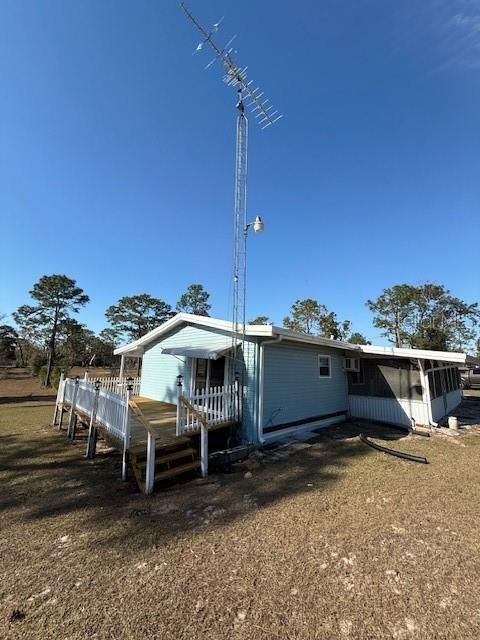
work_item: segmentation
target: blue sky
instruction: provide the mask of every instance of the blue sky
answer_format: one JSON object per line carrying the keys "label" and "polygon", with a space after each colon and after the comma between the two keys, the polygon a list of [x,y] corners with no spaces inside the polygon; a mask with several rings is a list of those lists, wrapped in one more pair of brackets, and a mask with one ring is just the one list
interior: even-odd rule
{"label": "blue sky", "polygon": [[[248,318],[264,313],[279,324],[297,298],[314,297],[376,341],[380,341],[364,302],[397,282],[440,281],[469,302],[479,300],[476,259],[480,226],[480,1],[388,0],[222,2],[218,0],[189,0],[190,9],[207,25],[224,16],[219,38],[225,41],[236,32],[237,56],[285,117],[264,132],[250,122],[249,216],[263,215],[266,233],[249,239]],[[4,1],[0,2],[0,213],[1,217],[0,312],[9,313],[28,300],[28,291],[41,274],[64,273],[76,279],[92,300],[78,318],[97,331],[105,327],[104,309],[123,295],[147,292],[173,303],[191,282],[201,282],[211,294],[212,315],[229,319],[235,123],[235,92],[222,83],[218,65],[204,71],[209,55],[191,55],[199,39],[176,2],[168,0]]]}

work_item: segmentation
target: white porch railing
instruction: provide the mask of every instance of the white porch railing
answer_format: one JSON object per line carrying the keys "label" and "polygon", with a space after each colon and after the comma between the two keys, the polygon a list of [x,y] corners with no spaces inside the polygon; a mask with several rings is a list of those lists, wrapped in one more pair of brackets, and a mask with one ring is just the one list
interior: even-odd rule
{"label": "white porch railing", "polygon": [[139,377],[129,378],[113,376],[109,377],[93,377],[87,372],[84,379],[86,381],[94,382],[98,380],[101,388],[111,392],[120,394],[125,392],[128,384],[132,384],[133,389],[131,394],[135,396],[140,394],[140,386],[141,378]]}
{"label": "white porch railing", "polygon": [[197,390],[195,394],[187,395],[182,394],[182,384],[178,385],[177,419],[176,432],[178,436],[185,434],[201,431],[202,425],[207,428],[239,420],[241,403],[238,382],[233,384],[215,387],[209,389]]}
{"label": "white porch railing", "polygon": [[59,385],[59,395],[62,403],[67,403],[88,416],[96,409],[95,420],[120,441],[124,442],[128,424],[125,414],[128,407],[128,397],[126,386],[120,387],[121,393],[109,391],[100,385],[98,392],[98,400],[96,403],[96,390],[94,381],[69,379],[63,380],[63,394]]}
{"label": "white porch railing", "polygon": [[[104,379],[100,379],[97,385],[93,380],[83,379],[64,379],[62,374],[59,386],[53,424],[57,424],[58,411],[60,411],[59,429],[61,429],[65,403],[69,405],[69,420],[67,435],[73,439],[75,435],[77,410],[89,417],[89,430],[87,446],[87,457],[95,456],[97,424],[117,438],[122,444],[122,479],[127,479],[127,455],[131,440],[131,411],[129,403],[131,395],[138,395],[139,379],[134,380]],[[233,384],[202,390],[188,396],[183,396],[181,382],[178,387],[176,435],[199,432],[200,436],[200,457],[202,476],[208,473],[208,428],[240,420],[241,404],[244,390],[240,391],[238,381]],[[150,494],[153,490],[155,471],[155,436],[148,430],[147,456],[145,492]],[[104,386],[115,385],[116,392],[112,391]]]}

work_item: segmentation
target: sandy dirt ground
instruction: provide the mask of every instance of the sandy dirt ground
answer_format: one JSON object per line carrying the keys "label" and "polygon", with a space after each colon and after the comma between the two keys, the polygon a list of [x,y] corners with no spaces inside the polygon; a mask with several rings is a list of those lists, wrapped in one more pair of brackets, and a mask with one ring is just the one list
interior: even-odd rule
{"label": "sandy dirt ground", "polygon": [[233,472],[161,486],[150,499],[139,493],[134,482],[121,483],[119,455],[100,455],[93,461],[84,460],[84,440],[73,444],[50,426],[53,409],[51,391],[39,389],[34,381],[0,381],[0,637],[6,639],[204,639],[384,639],[476,639],[480,637],[480,464],[480,431],[474,426],[457,436],[405,437],[387,445],[429,457],[430,465],[419,465],[379,453],[359,442],[357,425],[327,431],[310,443],[299,443],[271,451],[234,467]]}

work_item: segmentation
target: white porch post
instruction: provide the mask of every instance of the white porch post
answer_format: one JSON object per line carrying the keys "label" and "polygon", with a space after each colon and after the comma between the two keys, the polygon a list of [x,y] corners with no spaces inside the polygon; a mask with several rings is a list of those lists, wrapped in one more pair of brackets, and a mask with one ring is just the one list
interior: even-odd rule
{"label": "white porch post", "polygon": [[64,384],[65,377],[64,375],[64,371],[62,368],[58,387],[55,407],[54,414],[52,422],[52,426],[56,426],[57,422],[59,405],[63,402]]}
{"label": "white porch post", "polygon": [[132,394],[133,388],[133,378],[129,377],[127,380],[127,384],[125,396],[126,405],[125,408],[123,424],[123,441],[122,464],[122,480],[125,481],[128,479],[128,450],[130,442],[130,415],[129,400]]}
{"label": "white porch post", "polygon": [[181,399],[183,388],[182,384],[183,376],[178,374],[177,379],[177,403],[176,426],[176,435],[179,436],[182,434],[182,430],[183,406]]}
{"label": "white porch post", "polygon": [[97,430],[95,426],[96,417],[98,406],[100,388],[100,384],[99,380],[95,380],[95,393],[94,402],[90,419],[88,436],[86,453],[86,457],[91,459],[94,458],[96,452],[97,434]]}
{"label": "white porch post", "polygon": [[74,439],[74,425],[76,418],[75,412],[77,396],[79,384],[79,379],[78,375],[75,379],[75,384],[73,396],[71,405],[68,425],[67,430],[67,437]]}
{"label": "white porch post", "polygon": [[147,451],[146,466],[145,489],[145,493],[148,495],[152,494],[154,486],[155,474],[155,440],[151,433],[148,431],[147,442]]}
{"label": "white porch post", "polygon": [[[67,379],[64,375],[63,385],[61,393],[60,406],[60,417],[59,421],[58,428],[61,432],[62,428],[63,421],[64,415],[64,407],[63,407],[65,396],[67,383]],[[63,374],[63,369],[62,372]]]}
{"label": "white porch post", "polygon": [[238,423],[240,421],[240,417],[241,411],[240,407],[241,403],[240,396],[239,375],[238,372],[235,372],[234,387],[234,417]]}
{"label": "white porch post", "polygon": [[418,359],[419,369],[420,367],[421,382],[423,390],[423,400],[427,405],[427,413],[430,425],[435,424],[433,420],[433,415],[432,411],[431,398],[429,378],[428,372],[425,371],[424,362],[420,359]]}
{"label": "white porch post", "polygon": [[124,376],[125,360],[125,356],[123,353],[121,356],[120,370],[119,373],[119,377],[120,381],[122,380]]}
{"label": "white porch post", "polygon": [[201,473],[202,477],[206,477],[208,474],[208,430],[202,422],[201,426],[200,441]]}

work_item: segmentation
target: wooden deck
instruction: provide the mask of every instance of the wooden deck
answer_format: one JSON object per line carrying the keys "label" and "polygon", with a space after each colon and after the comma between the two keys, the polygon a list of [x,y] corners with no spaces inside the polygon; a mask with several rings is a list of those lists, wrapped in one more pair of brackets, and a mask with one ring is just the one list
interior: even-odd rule
{"label": "wooden deck", "polygon": [[[164,446],[168,447],[173,444],[181,442],[189,442],[189,437],[176,437],[176,420],[177,408],[175,404],[154,400],[140,396],[135,396],[132,399],[141,411],[144,419],[148,422],[150,430],[155,434],[155,440],[157,448]],[[147,440],[147,431],[141,421],[137,417],[132,416],[132,448],[145,447]]]}
{"label": "wooden deck", "polygon": [[[198,403],[192,404],[182,397],[181,402],[186,405],[187,415],[187,429],[182,436],[177,436],[177,405],[140,396],[128,398],[113,395],[108,409],[115,410],[113,417],[107,412],[102,413],[102,421],[96,420],[98,401],[93,402],[89,415],[87,401],[90,396],[95,397],[83,383],[81,402],[76,406],[77,386],[71,403],[62,402],[57,403],[54,422],[56,422],[59,408],[61,426],[64,413],[70,412],[68,435],[74,440],[78,420],[88,430],[87,457],[91,458],[95,456],[97,432],[100,431],[108,443],[122,451],[122,479],[126,480],[130,464],[141,490],[148,494],[152,493],[155,481],[164,481],[179,475],[195,472],[200,468],[202,475],[208,474],[208,432],[236,425],[238,421],[228,416],[223,418],[220,412],[223,401],[231,399],[228,393],[215,391],[212,395],[214,401],[212,406],[203,403],[209,398],[197,397]],[[125,449],[125,436],[128,426],[125,420],[127,407],[129,407],[130,445]],[[198,420],[207,428],[198,429]],[[188,422],[193,415],[193,422]]]}
{"label": "wooden deck", "polygon": [[[140,410],[144,419],[148,422],[149,428],[155,436],[156,445],[157,449],[163,446],[169,446],[176,442],[191,442],[191,438],[199,433],[193,433],[183,436],[176,436],[176,425],[177,405],[161,401],[153,400],[149,398],[140,396],[136,396],[131,398]],[[130,449],[146,446],[147,438],[147,430],[139,418],[132,416],[132,443]],[[236,421],[233,420],[215,425],[209,426],[209,431],[226,428],[236,425]]]}

